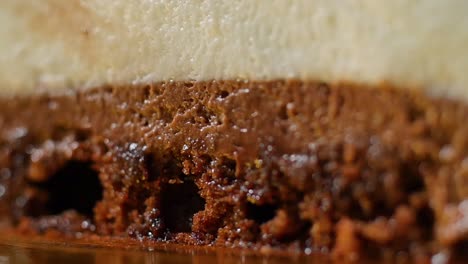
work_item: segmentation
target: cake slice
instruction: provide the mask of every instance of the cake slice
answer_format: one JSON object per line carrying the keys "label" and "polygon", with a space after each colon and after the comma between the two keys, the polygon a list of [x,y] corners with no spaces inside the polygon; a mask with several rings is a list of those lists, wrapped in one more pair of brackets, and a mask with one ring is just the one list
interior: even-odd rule
{"label": "cake slice", "polygon": [[329,254],[337,259],[354,260],[361,256],[400,259],[402,255],[420,261],[437,260],[463,255],[468,241],[468,47],[468,1],[329,1],[150,1],[98,0],[62,1],[5,0],[0,2],[0,208],[2,220],[18,232],[46,235],[51,233],[74,237],[93,235],[196,245],[249,248],[263,252],[278,251]]}

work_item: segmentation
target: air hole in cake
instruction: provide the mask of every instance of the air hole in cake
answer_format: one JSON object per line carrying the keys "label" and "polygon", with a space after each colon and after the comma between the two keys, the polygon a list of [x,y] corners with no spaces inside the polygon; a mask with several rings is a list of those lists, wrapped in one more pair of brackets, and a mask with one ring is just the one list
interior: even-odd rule
{"label": "air hole in cake", "polygon": [[149,153],[144,155],[144,159],[143,159],[147,175],[147,180],[149,181],[153,181],[157,179],[160,175],[160,170],[162,169],[157,166],[158,165],[155,161],[155,158],[153,154]]}
{"label": "air hole in cake", "polygon": [[259,225],[264,223],[267,222],[275,217],[278,207],[275,205],[270,204],[258,205],[248,202],[246,208],[246,212],[247,218],[255,221]]}
{"label": "air hole in cake", "polygon": [[287,107],[286,105],[282,105],[278,113],[278,117],[282,120],[287,120],[289,117],[287,111]]}
{"label": "air hole in cake", "polygon": [[47,195],[46,201],[43,207],[43,211],[42,215],[56,215],[68,210],[74,210],[83,215],[88,216],[92,216],[94,207],[97,202],[102,199],[102,195],[103,189],[99,179],[98,174],[92,167],[92,162],[72,161],[68,162],[65,166],[58,171],[46,182],[33,184],[33,186]]}
{"label": "air hole in cake", "polygon": [[231,94],[227,91],[221,91],[218,95],[219,98],[223,99],[229,96]]}
{"label": "air hole in cake", "polygon": [[75,133],[75,139],[79,142],[85,141],[85,140],[89,139],[91,131],[84,129],[77,129]]}
{"label": "air hole in cake", "polygon": [[289,102],[291,103],[289,103],[282,105],[278,113],[278,117],[282,120],[287,120],[291,118],[293,118],[298,115],[297,111],[293,103]]}
{"label": "air hole in cake", "polygon": [[[468,241],[465,240],[461,240],[463,241],[460,241],[455,244],[453,249],[451,253],[450,259],[461,259],[465,260],[468,259],[468,251],[466,250],[468,247]],[[463,262],[459,262],[460,263],[465,263]],[[458,263],[458,262],[454,262],[454,263]],[[448,262],[451,263],[453,262]]]}
{"label": "air hole in cake", "polygon": [[169,182],[165,183],[162,188],[161,199],[161,211],[162,219],[168,231],[172,233],[191,232],[192,221],[194,214],[204,209],[205,205],[205,201],[199,194],[199,189],[193,181],[192,179],[184,179],[183,182],[177,182],[173,183]]}
{"label": "air hole in cake", "polygon": [[434,211],[429,206],[425,206],[418,211],[417,216],[417,220],[418,224],[425,233],[423,234],[424,238],[429,239],[430,239],[434,236],[433,231],[434,231],[435,219]]}
{"label": "air hole in cake", "polygon": [[192,88],[194,85],[194,83],[190,82],[185,82],[183,85],[187,88]]}
{"label": "air hole in cake", "polygon": [[151,95],[151,86],[149,85],[147,85],[142,88],[143,89],[142,91],[143,97],[144,99],[148,99]]}

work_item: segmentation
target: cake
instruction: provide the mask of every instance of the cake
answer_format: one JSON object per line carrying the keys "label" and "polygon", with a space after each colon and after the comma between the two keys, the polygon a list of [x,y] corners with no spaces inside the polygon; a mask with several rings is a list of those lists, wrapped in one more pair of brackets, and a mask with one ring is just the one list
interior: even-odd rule
{"label": "cake", "polygon": [[20,233],[40,235],[55,234],[77,238],[92,235],[191,245],[247,248],[263,253],[275,251],[328,254],[336,260],[356,260],[361,257],[442,261],[463,256],[468,240],[468,50],[468,1],[370,1],[307,0],[291,1],[155,1],[93,0],[71,1],[49,0],[5,0],[0,2],[0,208],[4,228]]}

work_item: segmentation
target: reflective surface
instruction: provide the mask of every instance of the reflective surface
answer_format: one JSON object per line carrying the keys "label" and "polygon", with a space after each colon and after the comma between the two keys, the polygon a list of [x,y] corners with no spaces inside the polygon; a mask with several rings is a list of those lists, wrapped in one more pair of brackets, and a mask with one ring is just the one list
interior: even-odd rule
{"label": "reflective surface", "polygon": [[0,238],[0,264],[9,263],[118,263],[201,263],[260,263],[264,264],[275,263],[324,263],[328,262],[324,258],[298,256],[257,256],[247,252],[241,252],[223,249],[211,249],[205,250],[186,247],[182,248],[172,248],[162,245],[157,248],[143,249],[133,245],[117,245],[117,248],[90,243],[71,243],[66,241],[54,242],[41,240],[41,241],[2,235]]}

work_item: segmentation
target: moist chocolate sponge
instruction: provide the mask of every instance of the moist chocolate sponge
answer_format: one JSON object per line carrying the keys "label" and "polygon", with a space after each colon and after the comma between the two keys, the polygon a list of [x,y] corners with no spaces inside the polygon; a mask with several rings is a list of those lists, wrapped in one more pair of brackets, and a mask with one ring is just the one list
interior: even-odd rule
{"label": "moist chocolate sponge", "polygon": [[0,212],[17,230],[41,235],[53,230],[67,236],[92,234],[188,244],[252,248],[264,250],[273,248],[284,251],[327,252],[338,258],[362,255],[385,256],[405,252],[412,256],[427,256],[446,249],[457,255],[466,244],[468,231],[465,200],[468,196],[468,106],[455,100],[435,99],[413,92],[386,87],[370,87],[348,84],[328,85],[323,83],[292,81],[258,82],[237,81],[203,82],[172,82],[115,87],[108,86],[56,95],[0,99],[0,182],[3,191],[0,200]]}

